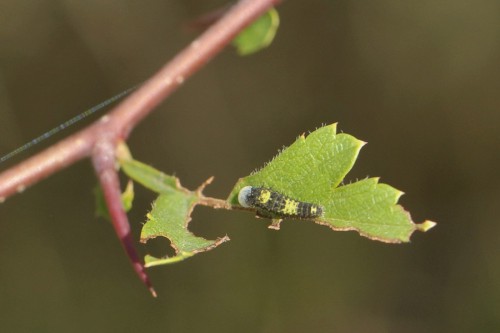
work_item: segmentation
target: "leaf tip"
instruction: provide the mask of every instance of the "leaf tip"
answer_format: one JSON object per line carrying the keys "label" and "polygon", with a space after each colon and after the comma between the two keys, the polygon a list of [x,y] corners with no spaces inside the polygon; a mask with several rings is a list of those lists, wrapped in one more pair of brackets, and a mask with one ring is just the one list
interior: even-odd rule
{"label": "leaf tip", "polygon": [[333,123],[328,125],[323,124],[323,128],[324,127],[331,129],[334,135],[337,134],[337,128],[338,122]]}
{"label": "leaf tip", "polygon": [[205,188],[207,186],[211,184],[214,178],[214,176],[211,176],[206,180],[197,188],[195,192],[200,196]]}
{"label": "leaf tip", "polygon": [[424,232],[426,232],[431,229],[437,225],[437,223],[429,220],[427,220],[422,223],[416,225],[417,230]]}

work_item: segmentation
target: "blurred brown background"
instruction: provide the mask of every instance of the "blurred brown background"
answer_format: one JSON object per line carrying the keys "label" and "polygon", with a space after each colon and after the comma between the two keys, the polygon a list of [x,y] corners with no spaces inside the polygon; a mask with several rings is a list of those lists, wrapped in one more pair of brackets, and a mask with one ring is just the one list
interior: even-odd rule
{"label": "blurred brown background", "polygon": [[[196,233],[212,238],[227,234],[232,240],[218,248],[178,264],[149,270],[160,297],[154,300],[136,278],[108,222],[95,218],[92,190],[96,182],[88,161],[81,162],[5,202],[0,209],[0,323],[4,332],[216,332],[499,332],[500,324],[499,134],[500,130],[500,2],[493,0],[399,2],[387,0],[365,1],[319,0],[311,1],[288,1],[279,7],[282,23],[275,43],[268,50],[242,59],[230,48],[189,81],[135,130],[129,141],[135,157],[180,177],[185,187],[194,188],[211,175],[217,177],[206,193],[225,199],[235,181],[272,158],[282,146],[290,144],[299,134],[336,121],[340,129],[368,142],[348,180],[374,175],[407,193],[400,201],[418,222],[428,218],[440,224],[427,234],[416,233],[410,244],[390,245],[371,241],[352,232],[334,232],[311,223],[287,222],[278,233],[267,229],[264,220],[255,220],[250,214],[196,209],[192,228]],[[0,3],[0,149],[3,154],[87,108],[146,78],[196,36],[183,27],[188,20],[226,3],[222,1],[145,1],[5,0]],[[137,202],[130,216],[137,236],[153,195],[139,188]],[[142,253],[163,254],[168,242],[157,241],[147,246],[138,245]]]}

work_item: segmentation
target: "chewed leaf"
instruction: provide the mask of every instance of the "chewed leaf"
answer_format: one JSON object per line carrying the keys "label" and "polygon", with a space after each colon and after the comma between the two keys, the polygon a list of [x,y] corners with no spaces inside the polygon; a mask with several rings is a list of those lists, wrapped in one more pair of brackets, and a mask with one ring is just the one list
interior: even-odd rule
{"label": "chewed leaf", "polygon": [[220,238],[216,240],[208,240],[194,235],[188,230],[188,226],[192,210],[199,199],[197,195],[193,193],[189,193],[178,191],[160,195],[153,204],[152,210],[147,216],[147,221],[143,227],[141,234],[141,242],[147,242],[149,239],[161,236],[169,239],[176,253],[175,257],[165,258],[157,258],[150,256],[146,256],[146,267],[161,265],[176,262],[189,257],[197,253],[209,250],[228,240],[227,237]]}
{"label": "chewed leaf", "polygon": [[279,16],[276,9],[272,8],[236,36],[232,43],[237,48],[239,55],[246,55],[254,53],[270,45],[276,34],[279,24]]}
{"label": "chewed leaf", "polygon": [[[410,215],[397,202],[402,193],[386,184],[379,184],[376,178],[368,179],[342,186],[338,186],[354,164],[360,150],[364,143],[350,135],[336,132],[336,123],[316,130],[306,137],[302,135],[289,147],[285,149],[263,168],[250,175],[239,180],[228,198],[228,202],[233,205],[253,206],[259,216],[274,218],[273,227],[279,225],[276,218],[296,217],[314,220],[318,224],[326,225],[335,230],[357,230],[361,235],[377,240],[393,243],[409,241],[410,235],[416,230],[428,230],[433,226],[432,222],[416,225],[412,221]],[[255,198],[255,196],[265,192],[261,189],[269,189],[270,195]]]}
{"label": "chewed leaf", "polygon": [[228,236],[212,240],[208,240],[194,235],[188,229],[188,225],[191,219],[191,214],[194,208],[203,197],[202,190],[210,181],[205,182],[197,191],[190,191],[182,187],[177,178],[163,173],[148,165],[132,159],[126,147],[123,143],[119,148],[119,162],[122,169],[130,178],[159,194],[153,205],[152,211],[147,216],[147,220],[143,227],[141,234],[141,242],[146,243],[150,238],[163,237],[170,240],[170,245],[175,251],[175,257],[156,258],[147,254],[145,258],[145,266],[149,267],[172,263],[180,261],[199,253],[207,251],[228,240]]}

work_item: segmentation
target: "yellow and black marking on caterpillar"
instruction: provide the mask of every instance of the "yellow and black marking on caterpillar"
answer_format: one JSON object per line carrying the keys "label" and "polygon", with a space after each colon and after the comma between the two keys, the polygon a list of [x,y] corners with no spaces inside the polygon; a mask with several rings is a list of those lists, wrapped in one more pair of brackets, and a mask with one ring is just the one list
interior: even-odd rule
{"label": "yellow and black marking on caterpillar", "polygon": [[269,218],[286,218],[311,219],[321,217],[324,211],[323,207],[315,204],[299,201],[286,196],[280,193],[267,188],[261,187],[246,186],[239,191],[238,200],[241,206],[249,208],[255,208],[257,212],[257,216]]}

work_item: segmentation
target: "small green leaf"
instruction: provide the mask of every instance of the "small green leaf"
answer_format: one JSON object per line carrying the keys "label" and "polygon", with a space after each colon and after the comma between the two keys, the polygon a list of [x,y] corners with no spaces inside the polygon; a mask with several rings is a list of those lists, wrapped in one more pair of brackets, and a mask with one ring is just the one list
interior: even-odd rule
{"label": "small green leaf", "polygon": [[[238,205],[238,193],[244,186],[265,187],[297,200],[311,203],[322,206],[324,210],[323,215],[314,221],[319,224],[326,225],[335,230],[356,230],[362,235],[372,239],[391,243],[406,242],[415,230],[426,231],[434,225],[429,221],[416,225],[412,221],[410,215],[400,206],[396,204],[402,193],[386,184],[379,184],[377,178],[367,179],[343,186],[338,186],[354,164],[360,150],[364,143],[350,135],[336,132],[336,124],[317,129],[307,137],[302,135],[289,147],[285,149],[262,169],[238,181],[228,198],[228,202],[233,205]],[[274,220],[271,227],[279,228],[279,221]]]}
{"label": "small green leaf", "polygon": [[276,9],[272,8],[249,26],[237,35],[232,42],[240,55],[248,55],[256,52],[270,45],[276,34],[279,24],[279,16]]}
{"label": "small green leaf", "polygon": [[122,202],[125,212],[129,212],[132,208],[132,206],[134,198],[134,188],[133,183],[132,181],[128,181],[125,190],[122,194]]}

